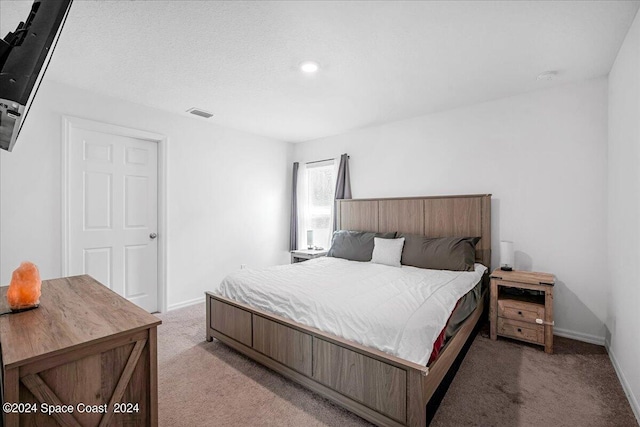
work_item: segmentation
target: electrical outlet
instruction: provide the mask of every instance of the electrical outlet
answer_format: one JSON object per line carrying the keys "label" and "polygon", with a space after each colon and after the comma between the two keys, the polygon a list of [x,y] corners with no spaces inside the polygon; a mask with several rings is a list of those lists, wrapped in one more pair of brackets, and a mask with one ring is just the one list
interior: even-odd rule
{"label": "electrical outlet", "polygon": [[246,269],[247,267],[247,265],[245,264],[241,264],[240,267],[240,269]]}

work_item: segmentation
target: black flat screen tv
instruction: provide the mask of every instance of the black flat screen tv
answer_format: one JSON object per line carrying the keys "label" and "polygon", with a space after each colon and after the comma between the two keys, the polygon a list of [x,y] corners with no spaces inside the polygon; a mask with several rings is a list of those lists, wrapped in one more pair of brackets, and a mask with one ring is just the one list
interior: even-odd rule
{"label": "black flat screen tv", "polygon": [[0,148],[11,152],[15,144],[41,80],[44,74],[69,11],[72,0],[35,0],[28,16],[24,22],[20,22],[14,32],[9,32],[5,38],[0,41]]}

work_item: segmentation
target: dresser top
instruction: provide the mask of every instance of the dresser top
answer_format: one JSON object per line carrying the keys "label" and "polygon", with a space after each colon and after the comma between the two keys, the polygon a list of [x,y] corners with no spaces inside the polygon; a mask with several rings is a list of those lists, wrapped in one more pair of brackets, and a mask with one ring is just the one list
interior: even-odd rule
{"label": "dresser top", "polygon": [[[39,359],[80,347],[159,325],[162,321],[115,293],[89,276],[84,275],[43,281],[39,308],[23,312],[8,314],[0,316],[0,342],[3,362],[6,367],[19,366]],[[8,310],[6,295],[8,287],[0,287],[0,313]]]}

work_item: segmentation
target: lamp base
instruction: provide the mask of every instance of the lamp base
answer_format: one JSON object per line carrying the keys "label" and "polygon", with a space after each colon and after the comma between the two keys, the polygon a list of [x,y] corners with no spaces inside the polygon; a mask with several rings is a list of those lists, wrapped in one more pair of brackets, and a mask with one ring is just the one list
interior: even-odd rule
{"label": "lamp base", "polygon": [[38,308],[39,306],[39,304],[35,304],[33,305],[28,307],[16,308],[11,308],[11,312],[13,313],[17,313],[27,311]]}
{"label": "lamp base", "polygon": [[499,268],[503,271],[511,271],[513,270],[512,267],[508,266],[503,266]]}

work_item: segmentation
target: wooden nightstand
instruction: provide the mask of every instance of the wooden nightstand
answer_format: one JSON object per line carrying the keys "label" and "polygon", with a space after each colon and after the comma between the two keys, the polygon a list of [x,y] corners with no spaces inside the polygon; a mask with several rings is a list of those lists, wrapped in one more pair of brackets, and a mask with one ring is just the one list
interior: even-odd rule
{"label": "wooden nightstand", "polygon": [[328,251],[324,249],[320,250],[309,250],[304,249],[291,251],[291,264],[304,261],[324,256],[326,256]]}
{"label": "wooden nightstand", "polygon": [[555,278],[554,274],[519,271],[503,271],[497,268],[491,275],[491,296],[490,305],[491,339],[496,340],[498,335],[520,340],[535,344],[544,345],[546,353],[553,353],[553,293]]}

